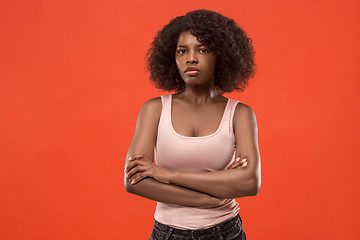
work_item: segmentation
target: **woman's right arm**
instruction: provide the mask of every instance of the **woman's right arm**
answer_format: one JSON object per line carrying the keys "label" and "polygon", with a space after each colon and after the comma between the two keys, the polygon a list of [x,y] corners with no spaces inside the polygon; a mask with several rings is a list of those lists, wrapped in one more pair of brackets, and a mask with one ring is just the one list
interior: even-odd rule
{"label": "woman's right arm", "polygon": [[[152,178],[146,178],[134,185],[131,184],[131,179],[126,179],[126,174],[124,174],[124,185],[127,192],[153,200],[160,202],[192,207],[215,207],[224,204],[225,200],[219,199],[206,194],[178,186],[162,183]],[[137,121],[134,136],[127,153],[125,167],[128,164],[130,156],[141,154],[151,161],[154,159],[154,147],[156,142],[159,119],[161,114],[162,104],[160,98],[155,98],[146,102],[141,109]]]}

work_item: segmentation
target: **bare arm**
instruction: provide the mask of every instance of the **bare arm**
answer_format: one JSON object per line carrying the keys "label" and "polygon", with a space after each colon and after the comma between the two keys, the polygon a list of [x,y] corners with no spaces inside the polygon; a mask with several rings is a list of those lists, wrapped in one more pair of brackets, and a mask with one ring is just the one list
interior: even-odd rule
{"label": "bare arm", "polygon": [[[214,196],[218,198],[235,198],[255,195],[259,192],[261,183],[260,157],[259,153],[257,135],[257,125],[255,115],[251,108],[243,104],[238,104],[234,117],[234,128],[236,143],[236,157],[247,158],[247,164],[246,168],[238,168],[214,172],[196,173],[172,172],[161,170],[158,166],[150,165],[154,169],[147,170],[147,167],[139,166],[138,169],[142,171],[146,170],[144,175],[153,177],[163,182],[170,183],[188,188]],[[137,159],[134,164],[145,164]],[[142,177],[141,176],[137,176],[135,182]],[[137,171],[135,167],[133,171]]]}
{"label": "bare arm", "polygon": [[221,200],[211,196],[192,190],[183,187],[170,184],[161,183],[156,180],[152,178],[146,178],[137,184],[133,185],[127,183],[127,191],[129,192],[148,199],[164,203],[176,204],[177,205],[192,207],[214,207],[219,206],[227,202],[227,200]]}
{"label": "bare arm", "polygon": [[[218,199],[209,195],[182,187],[163,183],[151,178],[146,178],[137,184],[132,186],[131,181],[133,179],[128,179],[124,177],[124,185],[126,190],[130,193],[138,195],[155,201],[194,207],[214,207],[223,204],[225,200]],[[125,168],[129,162],[129,157],[138,154],[142,154],[147,161],[153,162],[154,153],[154,149],[157,133],[157,128],[161,112],[161,98],[156,98],[150,100],[145,103],[140,111],[137,122],[135,133],[127,154]],[[133,176],[135,177],[141,173],[139,173]]]}

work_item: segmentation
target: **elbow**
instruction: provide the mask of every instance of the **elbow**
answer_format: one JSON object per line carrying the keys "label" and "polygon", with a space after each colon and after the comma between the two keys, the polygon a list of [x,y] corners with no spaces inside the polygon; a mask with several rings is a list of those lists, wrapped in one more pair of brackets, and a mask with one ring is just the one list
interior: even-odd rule
{"label": "elbow", "polygon": [[250,180],[248,195],[249,196],[256,196],[259,192],[261,188],[261,179],[258,177],[254,177],[254,178]]}
{"label": "elbow", "polygon": [[216,197],[223,198],[238,198],[242,197],[255,196],[259,193],[261,186],[261,182],[260,178],[254,177],[251,178],[247,180],[243,182],[245,183],[240,185],[234,189],[230,190],[230,191],[229,195],[219,196]]}
{"label": "elbow", "polygon": [[131,184],[129,179],[124,178],[126,179],[124,179],[124,184],[125,190],[129,193],[130,193],[134,194],[135,190],[134,187],[135,186]]}
{"label": "elbow", "polygon": [[142,194],[144,191],[148,186],[146,183],[144,187],[144,183],[148,182],[150,180],[148,180],[149,178],[142,179],[141,181],[136,183],[137,184],[131,184],[132,180],[137,176],[136,174],[129,179],[126,179],[124,176],[124,184],[125,190],[129,193],[137,195]]}

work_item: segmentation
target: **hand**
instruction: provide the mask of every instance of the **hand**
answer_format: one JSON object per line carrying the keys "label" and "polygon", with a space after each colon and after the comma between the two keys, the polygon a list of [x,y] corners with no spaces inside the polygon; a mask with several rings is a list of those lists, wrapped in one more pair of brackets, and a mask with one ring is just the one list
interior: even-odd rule
{"label": "hand", "polygon": [[170,180],[171,177],[173,172],[170,171],[154,163],[143,155],[136,155],[129,158],[129,162],[125,170],[127,179],[131,178],[131,184],[135,184],[147,177],[151,177],[155,179],[160,182],[164,183],[169,184]]}
{"label": "hand", "polygon": [[246,167],[248,163],[247,164],[247,159],[246,157],[244,158],[240,161],[241,158],[239,157],[226,169],[230,170],[228,169],[235,169],[241,167],[239,168],[244,168]]}

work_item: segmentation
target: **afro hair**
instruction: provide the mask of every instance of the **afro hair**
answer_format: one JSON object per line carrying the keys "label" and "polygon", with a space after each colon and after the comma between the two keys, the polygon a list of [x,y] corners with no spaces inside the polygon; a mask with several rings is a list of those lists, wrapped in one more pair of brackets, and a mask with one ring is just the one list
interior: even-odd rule
{"label": "afro hair", "polygon": [[198,41],[210,49],[215,55],[217,59],[217,63],[215,73],[215,85],[218,91],[222,93],[236,91],[243,91],[248,84],[248,80],[255,75],[254,51],[251,38],[247,37],[245,32],[231,19],[224,16],[216,12],[202,9],[189,12],[183,16],[179,16],[173,19],[158,32],[147,53],[147,67],[150,72],[150,79],[154,82],[156,87],[168,91],[180,92],[184,90],[185,84],[178,71],[175,60],[175,54],[178,40],[181,33],[189,30],[191,34],[197,37]]}

